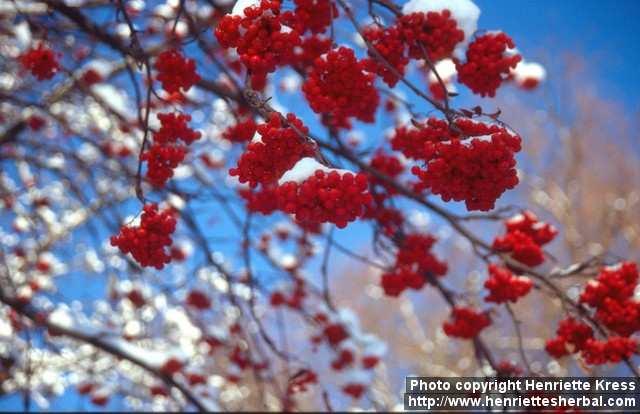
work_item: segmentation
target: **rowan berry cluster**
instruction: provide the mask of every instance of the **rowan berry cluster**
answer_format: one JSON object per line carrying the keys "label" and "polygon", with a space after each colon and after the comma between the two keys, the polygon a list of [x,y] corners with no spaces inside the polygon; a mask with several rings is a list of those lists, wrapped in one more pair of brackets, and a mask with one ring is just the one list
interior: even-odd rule
{"label": "rowan berry cluster", "polygon": [[592,339],[588,340],[583,350],[582,355],[588,364],[596,365],[608,363],[617,363],[629,358],[633,355],[638,353],[638,341],[632,338],[626,337],[612,336],[603,341],[600,341]]}
{"label": "rowan berry cluster", "polygon": [[587,325],[572,318],[567,318],[560,322],[557,332],[557,336],[547,341],[545,349],[552,357],[559,358],[571,354],[580,353],[585,362],[592,365],[599,365],[607,363],[617,363],[623,360],[631,357],[634,353],[638,353],[638,345],[637,340],[624,336],[610,336],[604,340],[595,340],[592,328]]}
{"label": "rowan berry cluster", "polygon": [[561,321],[556,332],[557,336],[547,341],[545,350],[556,359],[569,354],[582,351],[589,340],[593,338],[593,331],[591,327],[571,317]]}
{"label": "rowan berry cluster", "polygon": [[425,162],[426,170],[414,165],[411,172],[421,180],[415,189],[421,191],[428,188],[432,193],[440,195],[444,201],[464,201],[468,210],[491,210],[503,192],[514,187],[518,182],[515,164],[514,154],[521,149],[521,138],[511,133],[501,126],[476,122],[466,118],[460,118],[455,121],[455,129],[448,127],[445,121],[430,118],[417,129],[398,128],[391,142],[394,149],[399,149],[407,156]]}
{"label": "rowan berry cluster", "polygon": [[491,263],[488,268],[490,276],[486,281],[484,285],[491,293],[485,299],[485,301],[499,303],[511,302],[515,303],[519,298],[527,295],[530,291],[533,285],[532,281],[528,278],[524,276],[517,276],[507,269],[501,267]]}
{"label": "rowan berry cluster", "polygon": [[314,155],[314,149],[302,138],[308,133],[308,129],[292,114],[287,115],[286,125],[277,113],[273,113],[268,121],[257,126],[258,139],[254,139],[248,146],[238,161],[237,166],[229,170],[230,176],[237,176],[241,183],[248,183],[253,189],[259,184],[267,185],[275,182],[288,170],[294,166],[301,158]]}
{"label": "rowan berry cluster", "polygon": [[174,216],[174,212],[171,208],[159,212],[157,204],[145,204],[139,225],[135,226],[122,226],[118,235],[112,236],[110,241],[112,246],[118,247],[123,254],[131,253],[133,257],[140,265],[145,267],[150,266],[161,269],[172,260],[167,248],[171,246],[172,242],[171,236],[176,227],[176,220]]}
{"label": "rowan berry cluster", "polygon": [[[349,223],[362,215],[365,206],[371,203],[372,199],[368,191],[368,181],[366,175],[362,173],[355,175],[350,172],[326,171],[318,168],[313,174],[300,183],[293,181],[287,181],[285,175],[276,191],[279,206],[284,212],[295,215],[295,219],[300,222],[322,223],[327,222],[333,223],[339,228],[344,228]],[[299,162],[305,162],[304,158]]]}
{"label": "rowan berry cluster", "polygon": [[373,122],[375,114],[379,101],[379,95],[374,85],[375,75],[367,71],[367,62],[357,60],[352,49],[341,47],[328,52],[324,57],[317,58],[302,88],[306,98],[314,112],[325,115],[323,122],[335,128],[350,128],[350,118],[354,117],[364,122]]}
{"label": "rowan berry cluster", "polygon": [[[386,27],[386,28],[375,25],[371,25],[364,28],[362,35],[365,40],[369,42],[374,49],[378,52],[379,56],[371,50],[368,51],[370,58],[365,60],[368,71],[373,72],[380,76],[387,85],[394,87],[404,73],[405,68],[410,61],[405,52],[405,39],[403,38],[401,29],[395,26]],[[390,65],[397,73],[390,69]]]}
{"label": "rowan berry cluster", "polygon": [[263,89],[266,83],[266,75],[275,70],[277,66],[286,65],[292,63],[294,55],[294,49],[302,43],[297,27],[284,26],[286,14],[281,14],[281,3],[277,0],[263,0],[258,4],[244,9],[241,15],[228,14],[223,17],[218,24],[215,30],[215,34],[222,48],[236,48],[240,60],[250,73],[252,87],[256,89]]}
{"label": "rowan berry cluster", "polygon": [[466,339],[470,339],[474,338],[485,328],[491,324],[491,320],[489,316],[486,312],[478,312],[471,308],[465,307],[454,307],[452,311],[452,321],[446,321],[443,325],[443,329],[446,335]]}
{"label": "rowan berry cluster", "polygon": [[640,331],[640,302],[634,299],[634,292],[638,284],[638,270],[635,263],[625,262],[617,266],[603,268],[596,279],[588,283],[580,298],[580,302],[584,303],[595,309],[595,318],[609,329],[621,336],[629,336],[636,332]]}
{"label": "rowan berry cluster", "polygon": [[153,135],[153,143],[147,150],[142,153],[140,160],[147,162],[147,170],[146,177],[154,187],[161,188],[173,175],[173,171],[184,159],[187,153],[187,147],[178,141],[182,141],[187,145],[200,138],[201,134],[188,127],[187,123],[192,119],[189,115],[168,113],[159,113],[157,116],[161,123],[161,127]]}
{"label": "rowan berry cluster", "polygon": [[458,28],[456,20],[452,17],[451,12],[447,9],[440,11],[432,11],[425,13],[421,12],[408,14],[399,17],[397,25],[409,49],[409,56],[414,59],[424,59],[426,55],[429,60],[433,62],[449,57],[452,53],[457,44],[463,41],[465,37],[464,32]]}
{"label": "rowan berry cluster", "polygon": [[179,50],[175,49],[169,49],[159,54],[156,60],[154,67],[158,71],[157,78],[162,84],[163,89],[169,93],[187,92],[190,88],[200,80],[200,78],[196,71],[196,65],[193,59],[185,58]]}
{"label": "rowan berry cluster", "polygon": [[506,234],[495,238],[492,246],[495,250],[500,252],[509,253],[513,259],[530,267],[538,266],[544,262],[544,255],[541,247],[554,239],[557,234],[557,230],[552,225],[539,221],[537,217],[532,212],[526,211],[521,214],[516,215],[505,222]]}
{"label": "rowan berry cluster", "polygon": [[19,61],[23,68],[31,72],[32,75],[40,81],[51,79],[60,69],[60,65],[58,61],[58,57],[55,52],[41,43],[38,46],[30,48],[19,57]]}
{"label": "rowan berry cluster", "polygon": [[507,79],[512,71],[521,59],[521,55],[513,53],[508,53],[508,49],[516,48],[513,41],[509,36],[501,32],[496,33],[489,33],[476,38],[469,46],[466,52],[466,62],[462,64],[459,60],[455,60],[459,82],[468,86],[474,93],[484,96],[494,97],[496,91],[503,81]]}
{"label": "rowan berry cluster", "polygon": [[439,260],[430,252],[436,239],[430,235],[418,234],[407,234],[404,239],[401,246],[396,253],[396,259],[393,271],[383,274],[381,280],[381,285],[386,295],[391,296],[399,296],[402,292],[408,288],[419,290],[425,285],[429,277],[437,277],[445,275],[447,271],[447,264]]}
{"label": "rowan berry cluster", "polygon": [[139,160],[147,162],[147,170],[146,177],[153,186],[158,188],[163,187],[168,180],[173,176],[173,171],[184,159],[187,153],[186,147],[178,144],[169,144],[153,143],[148,149],[142,153]]}
{"label": "rowan berry cluster", "polygon": [[340,15],[334,2],[329,0],[293,0],[296,6],[294,12],[286,12],[284,18],[290,27],[294,27],[302,34],[308,31],[314,34],[323,33],[331,25],[332,21]]}

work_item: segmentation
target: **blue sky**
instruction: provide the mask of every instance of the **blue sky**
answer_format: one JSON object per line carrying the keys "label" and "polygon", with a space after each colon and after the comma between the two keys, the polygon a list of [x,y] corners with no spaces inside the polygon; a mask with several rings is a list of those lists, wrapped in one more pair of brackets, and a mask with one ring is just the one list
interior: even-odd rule
{"label": "blue sky", "polygon": [[[574,53],[584,58],[595,81],[595,88],[606,99],[621,101],[630,112],[640,111],[640,81],[638,77],[640,64],[640,48],[637,44],[640,38],[640,1],[632,0],[603,1],[589,0],[554,1],[550,0],[474,0],[482,10],[478,28],[490,30],[501,29],[510,35],[528,60],[540,61],[550,69],[558,62],[554,57],[569,53]],[[52,402],[52,409],[68,409],[94,408],[70,392],[63,397]],[[21,396],[0,398],[0,409],[22,409]],[[361,227],[357,225],[339,233],[346,239],[352,239]],[[111,409],[121,409],[119,402],[115,402]],[[71,275],[79,280],[85,275]],[[354,0],[354,4],[360,4],[361,0]],[[334,251],[333,255],[338,259],[339,255]],[[99,296],[102,292],[91,292]]]}
{"label": "blue sky", "polygon": [[[632,111],[640,111],[640,100],[638,93],[640,86],[640,47],[638,43],[640,37],[640,1],[632,0],[599,1],[595,0],[568,0],[564,1],[538,0],[477,0],[476,3],[482,10],[479,23],[479,28],[494,29],[501,29],[510,35],[528,59],[535,60],[536,55],[557,55],[569,52],[573,52],[584,57],[589,64],[589,69],[598,81],[596,87],[604,98],[623,101],[625,106]],[[552,61],[544,64],[554,65]]]}

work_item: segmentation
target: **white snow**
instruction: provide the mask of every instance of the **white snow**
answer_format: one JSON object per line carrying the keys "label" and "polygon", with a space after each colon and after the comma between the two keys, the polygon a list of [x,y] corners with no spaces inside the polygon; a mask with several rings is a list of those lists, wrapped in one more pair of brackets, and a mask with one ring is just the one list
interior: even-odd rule
{"label": "white snow", "polygon": [[347,170],[330,168],[320,163],[312,157],[306,157],[301,159],[295,164],[293,168],[284,173],[279,180],[277,184],[281,185],[287,182],[296,182],[298,185],[313,175],[316,171],[320,170],[329,173],[336,171],[341,175],[352,172]]}
{"label": "white snow", "polygon": [[244,10],[249,7],[254,6],[256,6],[260,4],[260,0],[238,0],[235,4],[232,10],[231,15],[236,15],[241,17],[245,17]]}
{"label": "white snow", "polygon": [[480,9],[470,0],[411,0],[403,6],[402,10],[403,14],[408,14],[420,12],[427,13],[433,11],[438,12],[447,9],[451,12],[452,17],[456,20],[458,27],[463,31],[465,36],[464,40],[457,45],[454,51],[454,55],[459,58],[463,58],[466,47],[477,29],[477,23],[480,13]]}
{"label": "white snow", "polygon": [[518,63],[518,64],[512,71],[516,82],[520,85],[524,84],[528,80],[535,80],[539,82],[543,81],[546,77],[546,71],[544,67],[538,63],[532,62],[527,62],[523,60]]}
{"label": "white snow", "polygon": [[[454,62],[450,59],[443,59],[435,64],[435,69],[441,79],[445,84],[451,81],[456,74],[457,73]],[[438,81],[435,74],[432,70],[429,74],[429,79],[430,83],[434,83]]]}

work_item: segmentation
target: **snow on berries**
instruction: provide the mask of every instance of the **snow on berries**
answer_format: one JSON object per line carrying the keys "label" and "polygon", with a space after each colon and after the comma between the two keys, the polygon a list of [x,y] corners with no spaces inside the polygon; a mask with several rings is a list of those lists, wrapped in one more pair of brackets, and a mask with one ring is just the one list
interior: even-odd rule
{"label": "snow on berries", "polygon": [[393,271],[384,273],[381,278],[381,285],[386,295],[394,297],[398,296],[405,290],[409,288],[416,290],[420,289],[426,284],[429,277],[439,277],[445,275],[447,271],[447,264],[436,258],[431,251],[436,239],[430,235],[418,234],[408,234],[404,238],[396,254],[396,259]]}
{"label": "snow on berries", "polygon": [[349,171],[329,168],[324,166],[311,157],[306,157],[297,162],[295,166],[280,178],[276,194],[279,206],[285,212],[294,215],[297,221],[315,223],[332,222],[339,228],[344,228],[350,222],[355,220],[363,214],[365,206],[371,203],[372,199],[368,191],[368,181],[365,174],[354,174]]}
{"label": "snow on berries", "polygon": [[279,66],[291,63],[293,59],[294,48],[300,45],[301,39],[297,29],[285,25],[280,1],[263,0],[259,2],[237,2],[233,12],[223,17],[216,27],[215,34],[218,41],[223,48],[235,48],[242,64],[246,67],[251,76],[252,87],[259,90],[264,88],[267,74],[272,72]]}
{"label": "snow on berries", "polygon": [[140,159],[147,162],[147,171],[146,176],[149,181],[154,187],[159,188],[163,187],[168,180],[173,176],[174,171],[184,159],[187,153],[187,148],[184,144],[188,145],[200,138],[201,133],[192,129],[186,124],[191,120],[190,116],[185,114],[163,113],[158,113],[157,117],[161,123],[161,127],[153,134],[153,142],[149,148],[142,153]]}
{"label": "snow on berries", "polygon": [[296,116],[288,113],[286,124],[277,113],[273,113],[268,121],[257,126],[257,136],[251,141],[238,161],[237,166],[229,170],[230,176],[237,176],[241,183],[249,183],[250,187],[254,188],[259,184],[265,185],[276,182],[284,173],[295,165],[301,158],[314,155],[315,150],[306,139],[308,130]]}
{"label": "snow on berries", "polygon": [[465,307],[453,307],[450,321],[446,321],[443,325],[443,330],[447,336],[465,339],[473,339],[485,328],[491,324],[491,320],[486,312],[478,312],[471,308]]}
{"label": "snow on berries", "polygon": [[340,47],[329,52],[324,56],[317,59],[308,74],[307,81],[302,85],[302,90],[313,111],[323,115],[323,123],[336,128],[350,128],[350,118],[355,118],[372,124],[379,101],[379,95],[374,85],[375,75],[367,71],[367,63],[363,60],[357,60],[352,49],[344,47]]}
{"label": "snow on berries", "polygon": [[473,92],[482,96],[494,97],[496,91],[503,81],[507,79],[511,72],[521,60],[521,56],[516,53],[510,53],[509,49],[516,48],[513,41],[507,34],[500,32],[486,34],[478,37],[470,44],[466,52],[466,61],[462,63],[456,59],[456,66],[459,82],[469,87]]}
{"label": "snow on berries", "polygon": [[131,254],[138,264],[144,267],[154,267],[157,269],[161,269],[171,261],[169,249],[172,243],[171,236],[175,230],[176,226],[176,221],[173,209],[167,209],[159,211],[157,204],[146,204],[143,209],[139,225],[133,226],[122,226],[118,235],[112,236],[110,241],[112,246],[118,247],[123,254]]}
{"label": "snow on berries", "polygon": [[514,156],[521,148],[521,138],[499,125],[476,122],[466,118],[455,119],[455,129],[449,127],[446,121],[431,118],[417,128],[400,127],[396,130],[391,142],[393,148],[400,150],[408,157],[424,161],[424,167],[414,166],[411,172],[421,180],[415,188],[420,191],[429,188],[432,193],[440,195],[444,201],[464,201],[468,210],[489,210],[493,208],[497,199],[508,189],[514,188],[518,182]]}
{"label": "snow on berries", "polygon": [[491,263],[488,268],[490,276],[486,281],[484,285],[490,293],[485,299],[485,301],[498,303],[515,302],[520,298],[528,294],[533,285],[532,281],[528,278],[524,276],[517,276],[507,269],[501,267]]}
{"label": "snow on berries", "polygon": [[506,234],[495,238],[492,246],[494,250],[505,253],[509,253],[512,258],[517,261],[531,267],[538,266],[544,262],[544,255],[541,247],[554,239],[557,234],[557,230],[551,225],[540,221],[531,211],[526,211],[505,221]]}
{"label": "snow on berries", "polygon": [[19,57],[19,61],[23,68],[31,72],[32,75],[40,81],[47,80],[53,78],[60,69],[58,58],[55,52],[43,44],[41,43],[29,49]]}
{"label": "snow on berries", "polygon": [[521,89],[528,90],[535,89],[546,77],[546,71],[544,67],[538,63],[521,60],[511,71],[511,74],[515,82]]}
{"label": "snow on berries", "polygon": [[195,61],[184,57],[180,50],[174,49],[170,49],[159,54],[157,58],[154,66],[158,73],[156,77],[162,84],[163,89],[169,93],[186,92],[201,79],[196,72],[196,66]]}
{"label": "snow on berries", "polygon": [[460,54],[477,29],[477,23],[481,10],[470,0],[411,0],[402,7],[403,15],[400,19],[402,26],[406,31],[406,37],[412,50],[410,53],[414,59],[423,59],[423,46],[433,63],[452,54]]}

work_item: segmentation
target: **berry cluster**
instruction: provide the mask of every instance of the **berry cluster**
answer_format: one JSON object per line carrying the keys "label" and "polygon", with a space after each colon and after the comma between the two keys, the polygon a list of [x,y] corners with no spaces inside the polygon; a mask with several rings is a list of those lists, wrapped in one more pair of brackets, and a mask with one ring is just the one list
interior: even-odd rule
{"label": "berry cluster", "polygon": [[395,130],[391,140],[392,149],[402,152],[406,157],[418,160],[421,159],[426,159],[425,146],[428,142],[435,142],[448,141],[458,137],[457,133],[450,130],[449,126],[446,121],[435,118],[430,118],[422,124],[414,124],[418,127],[400,126]]}
{"label": "berry cluster", "polygon": [[307,31],[316,34],[323,33],[335,18],[339,16],[338,10],[334,2],[329,0],[293,0],[296,6],[294,12],[285,13],[284,19],[291,27],[295,27],[301,34]]}
{"label": "berry cluster", "polygon": [[489,210],[493,208],[497,199],[508,189],[514,188],[518,181],[515,166],[514,154],[521,149],[521,139],[500,126],[476,122],[466,118],[460,118],[455,121],[455,130],[451,130],[443,121],[430,119],[417,131],[398,129],[392,141],[392,145],[412,158],[425,160],[426,170],[414,165],[411,172],[421,180],[415,190],[430,189],[432,193],[440,195],[444,201],[464,201],[468,210]]}
{"label": "berry cluster", "polygon": [[492,246],[496,251],[501,252],[510,253],[512,258],[517,261],[531,267],[538,266],[544,262],[544,255],[541,247],[554,239],[557,234],[557,230],[552,225],[538,221],[538,219],[532,212],[526,211],[509,219],[505,222],[506,234],[495,238]]}
{"label": "berry cluster", "polygon": [[466,62],[462,63],[456,60],[456,66],[459,82],[469,87],[477,95],[494,97],[497,89],[521,60],[521,55],[513,53],[505,53],[509,49],[513,49],[515,46],[511,38],[502,32],[486,34],[475,39],[469,46],[466,52]]}
{"label": "berry cluster", "polygon": [[438,12],[432,11],[425,13],[421,12],[408,14],[401,16],[398,21],[398,25],[403,37],[409,48],[409,56],[414,59],[424,59],[425,55],[433,62],[449,57],[458,43],[464,40],[465,36],[464,32],[458,28],[456,20],[452,17],[451,12],[447,9]]}
{"label": "berry cluster", "polygon": [[201,137],[201,133],[190,128],[187,123],[191,121],[191,116],[187,114],[165,113],[158,113],[157,117],[161,124],[161,128],[153,134],[154,143],[166,144],[175,143],[180,140],[189,145]]}
{"label": "berry cluster", "polygon": [[172,245],[172,241],[171,236],[176,227],[176,220],[174,216],[174,211],[170,209],[159,211],[157,204],[145,204],[139,226],[121,226],[120,233],[116,236],[112,236],[110,241],[112,246],[118,247],[123,254],[131,253],[132,257],[143,267],[152,266],[157,269],[161,269],[172,260],[166,248]]}
{"label": "berry cluster", "polygon": [[335,128],[350,128],[349,118],[354,117],[364,122],[373,122],[375,113],[379,102],[379,96],[374,84],[374,74],[367,72],[366,62],[357,60],[352,49],[341,47],[328,52],[324,57],[318,58],[309,72],[307,79],[302,87],[305,96],[314,112],[325,115],[323,122]]}
{"label": "berry cluster", "polygon": [[552,357],[559,358],[571,354],[580,353],[586,363],[594,365],[599,365],[607,363],[617,363],[623,360],[631,357],[634,353],[638,353],[638,345],[637,340],[624,336],[611,336],[604,340],[596,340],[592,329],[587,325],[572,318],[567,318],[560,322],[557,331],[557,336],[547,341],[545,349]]}
{"label": "berry cluster", "polygon": [[[378,52],[378,57],[374,52],[370,50],[368,52],[370,59],[365,60],[368,71],[373,72],[381,76],[384,82],[391,87],[394,87],[400,78],[388,67],[390,66],[396,70],[398,74],[403,75],[405,68],[409,62],[409,58],[405,55],[405,42],[400,29],[394,26],[384,28],[377,25],[370,25],[365,28],[362,34],[364,39],[368,41],[374,49]],[[386,60],[387,64],[379,58]]]}
{"label": "berry cluster", "polygon": [[569,317],[561,321],[556,332],[557,336],[547,341],[545,349],[551,355],[557,359],[568,354],[582,351],[585,347],[586,343],[593,338],[593,331],[591,327],[573,318]]}
{"label": "berry cluster", "polygon": [[293,61],[294,48],[300,45],[301,41],[300,34],[295,26],[292,28],[284,25],[288,13],[281,14],[281,4],[279,0],[263,0],[258,4],[244,9],[242,15],[226,15],[220,21],[215,30],[215,34],[222,48],[236,48],[242,64],[250,71],[252,87],[256,89],[264,89],[267,74],[274,71],[277,66],[289,64]]}
{"label": "berry cluster", "polygon": [[158,56],[155,63],[155,69],[158,71],[157,78],[162,84],[163,89],[169,93],[174,93],[182,91],[186,92],[196,83],[201,79],[196,72],[196,65],[194,59],[185,58],[179,50],[171,49],[162,52]]}
{"label": "berry cluster", "polygon": [[306,136],[308,129],[292,114],[287,115],[287,126],[277,113],[273,113],[268,122],[257,126],[258,139],[254,139],[248,146],[238,161],[237,166],[229,170],[230,176],[237,176],[241,183],[248,183],[253,189],[259,184],[267,185],[273,183],[279,179],[283,173],[295,165],[300,159],[314,154],[314,149],[301,135]]}
{"label": "berry cluster", "polygon": [[426,284],[428,277],[435,276],[443,276],[447,271],[447,264],[439,260],[430,252],[436,239],[430,235],[416,234],[410,234],[405,236],[401,246],[397,252],[395,264],[393,272],[383,274],[381,280],[381,285],[386,295],[391,296],[399,296],[402,292],[408,288],[419,290]]}
{"label": "berry cluster", "polygon": [[190,128],[187,124],[191,119],[190,115],[167,113],[159,113],[157,116],[161,123],[161,128],[153,134],[153,144],[141,155],[140,159],[147,162],[147,178],[154,187],[161,188],[173,175],[173,171],[184,159],[187,153],[187,147],[178,141],[182,141],[187,145],[200,138],[201,134]]}
{"label": "berry cluster", "polygon": [[491,324],[491,320],[486,312],[479,312],[467,307],[454,307],[452,311],[452,321],[448,321],[443,324],[443,329],[446,335],[453,337],[468,339],[474,338],[485,328]]}
{"label": "berry cluster", "polygon": [[626,337],[620,337],[612,336],[603,341],[600,341],[592,339],[588,340],[583,350],[582,355],[588,364],[594,364],[617,363],[629,358],[634,354],[638,354],[638,343],[635,339]]}
{"label": "berry cluster", "polygon": [[638,270],[635,263],[625,262],[613,267],[604,268],[595,280],[589,282],[580,298],[580,302],[584,303],[595,309],[595,318],[611,330],[619,335],[627,337],[640,330],[640,302],[633,298],[634,292],[638,284]]}
{"label": "berry cluster", "polygon": [[[287,173],[282,177],[281,182],[276,191],[279,206],[284,212],[295,215],[295,219],[300,222],[322,223],[327,222],[333,223],[339,228],[344,228],[349,223],[362,215],[365,206],[371,203],[372,199],[368,191],[368,181],[366,175],[362,174],[355,175],[350,172],[345,172],[329,169],[325,167],[325,169],[318,168],[301,182],[287,180]],[[301,166],[309,163],[310,158],[306,158],[299,161]]]}
{"label": "berry cluster", "polygon": [[148,149],[142,153],[139,160],[147,162],[147,170],[146,177],[153,186],[159,188],[164,186],[166,182],[173,176],[173,171],[184,159],[187,153],[186,147],[182,145],[170,145],[158,143],[153,143]]}
{"label": "berry cluster", "polygon": [[31,48],[21,55],[19,58],[20,63],[24,69],[29,70],[39,81],[50,79],[61,69],[56,54],[49,48],[40,43],[37,47]]}
{"label": "berry cluster", "polygon": [[486,281],[484,285],[490,292],[484,301],[497,303],[512,302],[516,302],[519,298],[528,294],[533,285],[532,281],[528,278],[524,276],[516,276],[507,269],[498,266],[494,264],[490,264],[488,268],[490,276]]}

